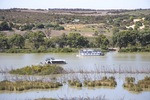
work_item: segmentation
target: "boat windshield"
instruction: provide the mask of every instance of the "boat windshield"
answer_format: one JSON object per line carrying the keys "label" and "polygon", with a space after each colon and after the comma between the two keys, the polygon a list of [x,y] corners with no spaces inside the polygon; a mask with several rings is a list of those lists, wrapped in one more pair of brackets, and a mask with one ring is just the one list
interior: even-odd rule
{"label": "boat windshield", "polygon": [[56,60],[53,58],[46,58],[46,61],[51,60]]}

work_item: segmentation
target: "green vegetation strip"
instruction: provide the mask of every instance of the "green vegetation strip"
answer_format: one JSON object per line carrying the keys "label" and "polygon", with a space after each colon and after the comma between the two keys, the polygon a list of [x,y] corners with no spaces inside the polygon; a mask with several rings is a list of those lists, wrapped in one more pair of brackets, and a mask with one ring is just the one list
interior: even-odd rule
{"label": "green vegetation strip", "polygon": [[102,86],[115,87],[117,86],[117,82],[116,82],[114,77],[108,77],[110,78],[104,77],[103,76],[102,80],[88,81],[84,81],[84,85],[89,87]]}
{"label": "green vegetation strip", "polygon": [[45,75],[56,74],[60,74],[65,73],[65,70],[61,67],[56,65],[52,65],[46,64],[48,65],[37,65],[27,66],[23,68],[15,69],[11,70],[10,73],[12,74],[27,75]]}
{"label": "green vegetation strip", "polygon": [[82,87],[83,85],[84,84],[84,86],[90,87],[101,86],[115,87],[117,86],[117,82],[116,82],[114,77],[108,77],[110,78],[104,77],[103,76],[102,80],[97,80],[93,81],[85,80],[84,83],[83,83],[79,82],[81,81],[75,80],[68,80],[69,85],[71,86]]}
{"label": "green vegetation strip", "polygon": [[28,81],[19,81],[15,82],[7,81],[1,81],[0,84],[0,90],[16,91],[20,91],[32,89],[44,89],[59,88],[61,85],[62,87],[62,84],[58,82],[53,83],[55,82],[42,82]]}
{"label": "green vegetation strip", "polygon": [[123,84],[123,87],[128,90],[134,92],[141,92],[147,90],[147,91],[150,90],[150,77],[146,76],[143,80],[139,80],[137,83],[133,83],[135,82],[135,78],[133,77],[126,77],[125,81],[127,82]]}
{"label": "green vegetation strip", "polygon": [[0,52],[3,53],[67,53],[78,52],[79,49],[77,48],[51,48],[47,49],[43,48],[35,49],[19,49],[14,48],[10,49],[7,49],[3,51]]}

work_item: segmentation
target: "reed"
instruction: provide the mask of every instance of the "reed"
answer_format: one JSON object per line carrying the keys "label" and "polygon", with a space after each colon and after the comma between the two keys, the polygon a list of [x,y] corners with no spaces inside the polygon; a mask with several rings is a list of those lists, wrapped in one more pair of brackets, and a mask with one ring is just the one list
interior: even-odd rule
{"label": "reed", "polygon": [[121,67],[121,66],[116,68],[114,67],[115,68],[110,68],[109,66],[109,68],[106,66],[96,66],[92,69],[94,70],[88,70],[88,69],[84,67],[77,70],[71,69],[73,68],[69,68],[63,69],[62,67],[54,65],[34,65],[30,66],[27,66],[23,68],[17,69],[10,68],[12,69],[5,68],[5,69],[0,68],[0,73],[8,73],[8,72],[12,74],[27,75],[41,75],[58,74],[69,74],[78,73],[85,74],[96,73],[113,74],[149,74],[150,72],[150,68],[148,67],[135,68],[127,67]]}
{"label": "reed", "polygon": [[57,100],[59,99],[49,98],[39,98],[37,99],[34,100]]}
{"label": "reed", "polygon": [[69,97],[65,96],[58,99],[61,100],[108,100],[104,94],[103,96],[99,95],[101,96],[91,97],[88,96],[84,97],[80,96],[76,97],[71,97],[67,96]]}
{"label": "reed", "polygon": [[72,74],[75,73],[87,74],[92,73],[97,73],[112,74],[149,74],[150,72],[150,68],[139,68],[141,69],[131,68],[130,67],[128,68],[129,67],[125,68],[121,67],[117,68],[109,68],[102,66],[103,67],[99,67],[95,66],[97,67],[93,68],[93,70],[87,70],[87,68],[77,69],[79,70],[74,70],[70,68],[71,69],[67,68],[69,69],[65,69],[67,74],[72,73]]}
{"label": "reed", "polygon": [[[37,100],[110,100],[107,98],[106,97],[105,95],[101,95],[93,97],[85,96],[87,97],[80,96],[76,97],[66,96],[66,95],[63,97],[59,97],[58,99],[50,98],[44,98],[34,99]],[[116,99],[118,100],[124,100],[124,97],[120,98]],[[113,98],[113,100],[114,100],[114,99]]]}
{"label": "reed", "polygon": [[143,80],[139,80],[136,84],[135,82],[135,78],[131,77],[126,77],[125,80],[126,83],[123,84],[123,87],[128,90],[130,91],[137,92],[141,92],[145,90],[148,91],[146,90],[150,91],[150,77],[146,76]]}
{"label": "reed", "polygon": [[125,80],[127,83],[131,83],[135,82],[135,78],[133,77],[126,77]]}
{"label": "reed", "polygon": [[32,89],[45,89],[58,88],[63,85],[61,84],[63,83],[57,82],[53,83],[55,82],[48,82],[34,81],[19,81],[13,82],[5,80],[3,81],[1,81],[0,84],[0,90],[16,91],[22,91]]}
{"label": "reed", "polygon": [[68,80],[68,84],[71,86],[82,87],[82,83],[80,81],[76,80]]}
{"label": "reed", "polygon": [[92,78],[88,78],[88,80],[82,80],[82,82],[78,80],[74,79],[75,80],[68,80],[68,84],[71,86],[75,86],[80,87],[84,86],[87,87],[94,87],[98,86],[103,87],[103,86],[112,87],[116,87],[117,86],[117,82],[116,82],[114,77],[113,76],[109,77],[104,76],[101,80],[97,80],[95,77],[95,80],[92,80]]}
{"label": "reed", "polygon": [[1,68],[0,66],[0,73],[4,74],[9,72],[10,71],[9,68],[5,67],[6,68]]}

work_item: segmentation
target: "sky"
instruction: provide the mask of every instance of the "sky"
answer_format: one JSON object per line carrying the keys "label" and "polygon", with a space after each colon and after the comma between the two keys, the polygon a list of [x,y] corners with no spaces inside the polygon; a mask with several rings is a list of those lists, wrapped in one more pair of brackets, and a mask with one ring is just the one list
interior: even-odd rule
{"label": "sky", "polygon": [[23,8],[36,9],[40,9],[57,8],[75,8],[92,9],[137,9],[141,8],[143,9],[150,8],[150,0],[0,0],[0,9],[18,8]]}

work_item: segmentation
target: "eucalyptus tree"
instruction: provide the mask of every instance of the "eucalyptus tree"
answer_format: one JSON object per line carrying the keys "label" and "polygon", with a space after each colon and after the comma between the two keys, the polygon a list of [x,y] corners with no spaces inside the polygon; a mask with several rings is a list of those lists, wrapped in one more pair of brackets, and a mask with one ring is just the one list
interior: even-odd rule
{"label": "eucalyptus tree", "polygon": [[8,48],[8,39],[6,35],[4,34],[6,33],[0,33],[0,49],[2,50]]}
{"label": "eucalyptus tree", "polygon": [[123,32],[119,32],[114,35],[113,36],[113,44],[117,46],[121,49],[123,47],[127,47],[128,43],[128,36],[126,31],[121,31]]}
{"label": "eucalyptus tree", "polygon": [[22,35],[18,34],[15,34],[11,36],[8,41],[9,41],[9,46],[12,47],[16,47],[22,49],[25,45],[25,39]]}
{"label": "eucalyptus tree", "polygon": [[33,47],[34,49],[38,49],[41,45],[44,45],[44,39],[45,35],[42,31],[39,31],[35,32],[31,32],[27,35],[29,36],[25,36],[29,38],[29,41],[33,43]]}
{"label": "eucalyptus tree", "polygon": [[146,45],[150,44],[150,30],[144,30],[146,31],[139,32],[138,36],[138,40],[142,47],[143,46],[148,46]]}
{"label": "eucalyptus tree", "polygon": [[100,35],[99,36],[95,38],[95,43],[96,47],[106,49],[108,47],[109,43],[109,41],[105,35],[102,34]]}
{"label": "eucalyptus tree", "polygon": [[67,43],[70,47],[77,48],[84,47],[88,47],[89,46],[89,42],[86,37],[83,36],[79,33],[69,33],[67,37]]}
{"label": "eucalyptus tree", "polygon": [[114,45],[118,46],[121,50],[122,47],[126,47],[125,48],[129,45],[135,46],[135,45],[138,41],[137,37],[138,39],[138,31],[134,30],[130,30],[132,31],[129,30],[127,31],[123,31],[119,32],[114,35],[113,36],[113,41]]}

